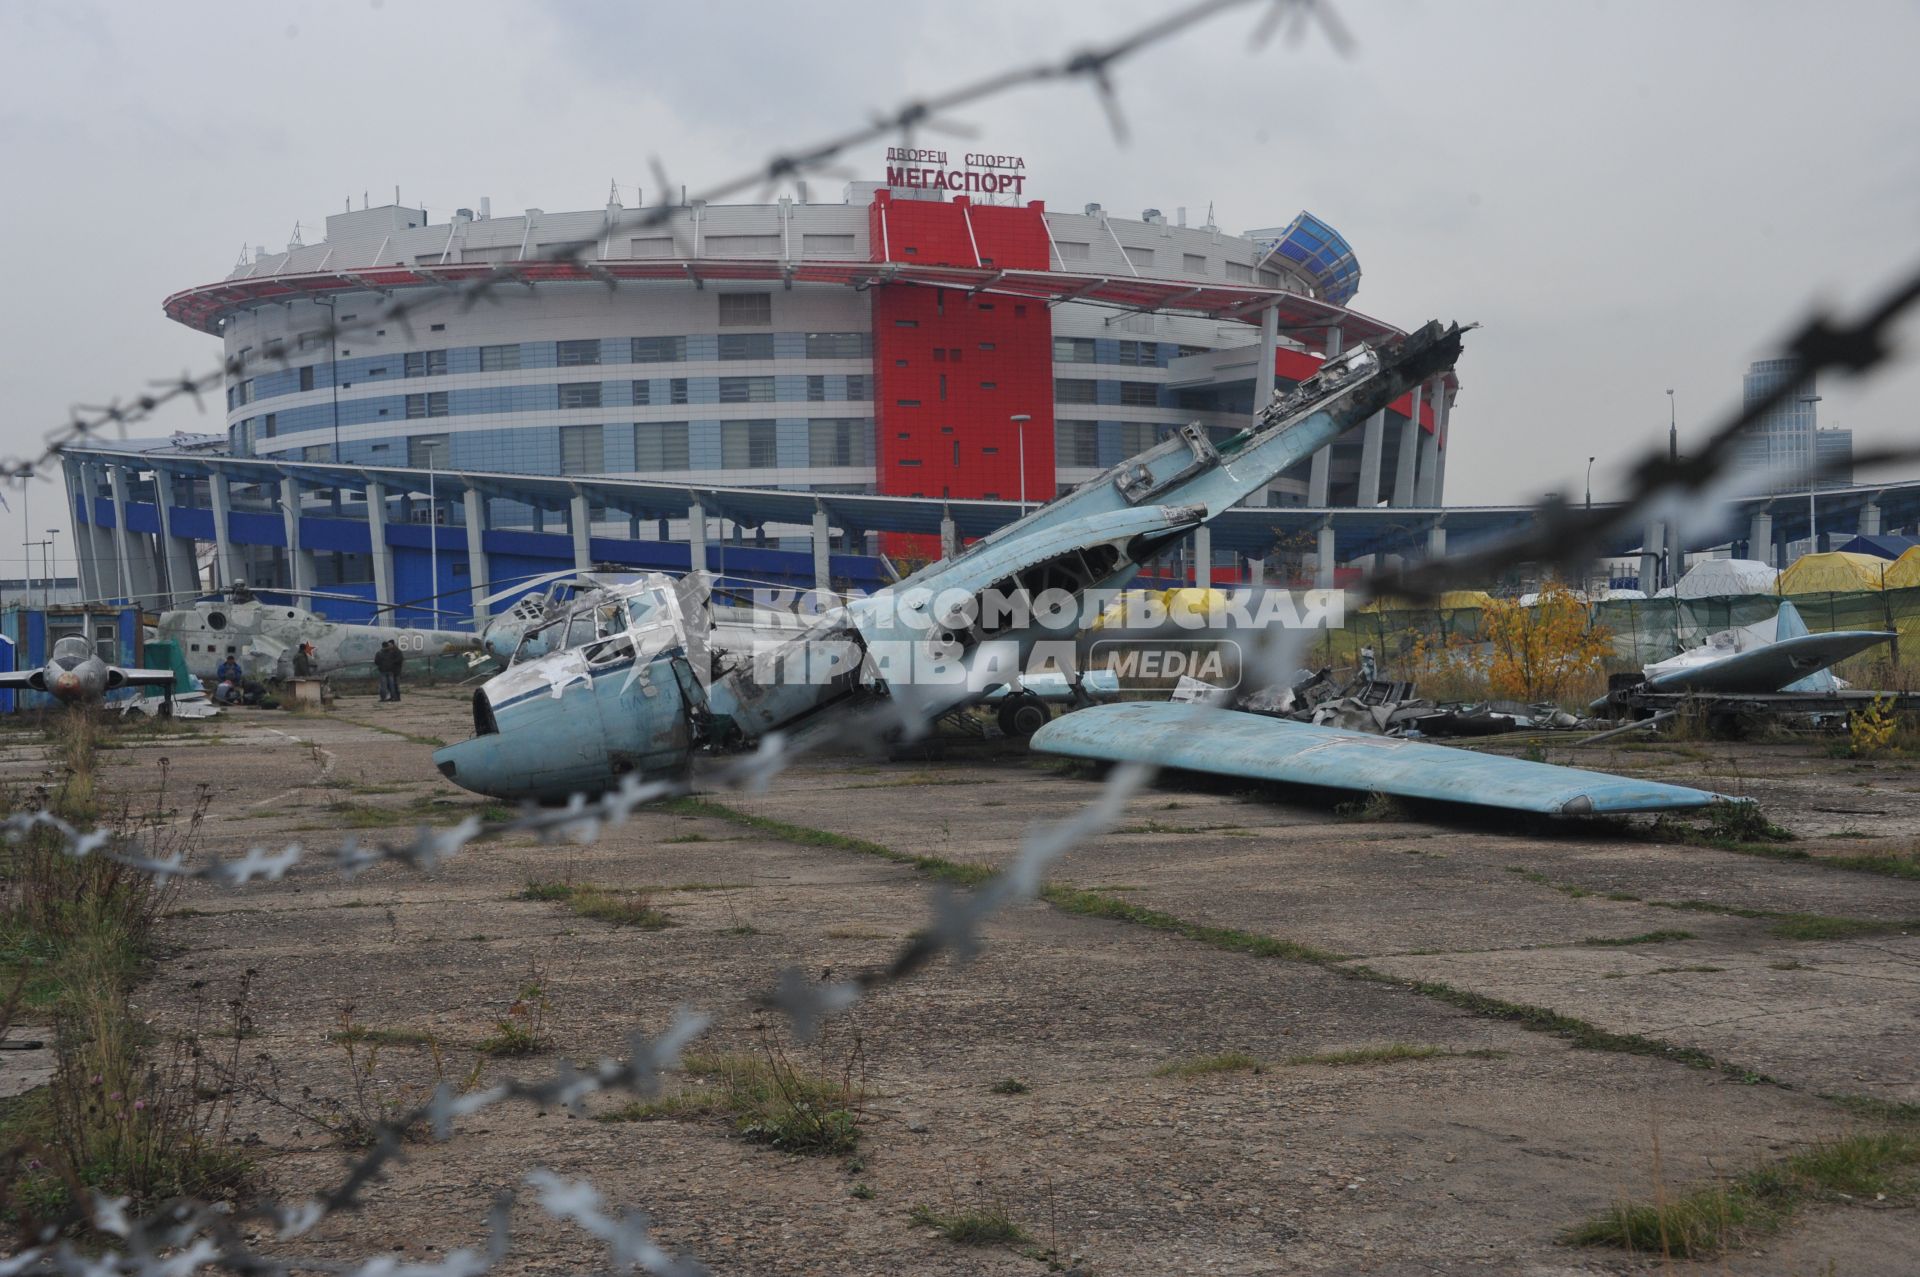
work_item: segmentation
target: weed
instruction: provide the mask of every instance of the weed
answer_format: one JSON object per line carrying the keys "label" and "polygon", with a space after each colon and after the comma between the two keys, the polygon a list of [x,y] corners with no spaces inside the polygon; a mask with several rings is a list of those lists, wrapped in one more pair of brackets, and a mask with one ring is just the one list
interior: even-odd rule
{"label": "weed", "polygon": [[683,1058],[682,1071],[699,1082],[683,1090],[654,1101],[636,1101],[598,1116],[602,1122],[648,1121],[720,1114],[732,1118],[736,1130],[747,1139],[799,1154],[824,1156],[851,1153],[858,1144],[859,1104],[864,1097],[864,1083],[854,1076],[863,1067],[864,1055],[857,1035],[838,1075],[801,1069],[764,1035],[761,1052],[693,1053]]}
{"label": "weed", "polygon": [[1016,1095],[1029,1093],[1032,1089],[1030,1084],[1013,1077],[1006,1077],[992,1084],[988,1089],[993,1093],[1003,1095]]}
{"label": "weed", "polygon": [[495,1034],[477,1043],[477,1049],[484,1054],[499,1056],[522,1056],[540,1053],[552,1045],[546,1026],[551,1004],[543,988],[540,970],[530,962],[528,981],[523,984],[505,1016],[495,1021]]}
{"label": "weed", "polygon": [[849,1190],[849,1196],[859,1200],[871,1200],[878,1195],[869,1183],[862,1181],[854,1184]]}
{"label": "weed", "polygon": [[915,1206],[909,1216],[914,1223],[933,1228],[949,1241],[966,1245],[1016,1244],[1031,1241],[1029,1235],[1011,1216],[998,1202],[944,1213],[925,1205]]}
{"label": "weed", "polygon": [[1333,809],[1333,813],[1337,818],[1367,823],[1400,821],[1407,819],[1406,807],[1397,797],[1377,792],[1368,794],[1364,799],[1356,799],[1337,804]]}
{"label": "weed", "polygon": [[1248,1053],[1235,1051],[1165,1064],[1153,1072],[1155,1077],[1175,1077],[1185,1079],[1226,1072],[1247,1072],[1260,1073],[1264,1071],[1262,1063]]}
{"label": "weed", "polygon": [[1620,947],[1696,939],[1695,932],[1676,930],[1659,930],[1623,937],[1589,937],[1580,941],[1581,945],[1603,947]]}
{"label": "weed", "polygon": [[434,1034],[420,1030],[371,1028],[353,1023],[349,1006],[341,1028],[328,1035],[328,1040],[337,1044],[366,1044],[376,1046],[414,1047],[430,1045],[437,1040]]}
{"label": "weed", "polygon": [[1482,1050],[1457,1051],[1434,1045],[1392,1043],[1387,1045],[1290,1056],[1284,1062],[1293,1066],[1317,1065],[1338,1067],[1388,1063],[1446,1057],[1459,1057],[1483,1059],[1501,1058],[1508,1053],[1502,1051]]}
{"label": "weed", "polygon": [[573,914],[620,926],[630,926],[648,930],[658,930],[674,925],[665,913],[653,907],[650,895],[645,891],[619,889],[567,882],[536,881],[527,883],[517,897],[522,900],[567,903]]}
{"label": "weed", "polygon": [[651,897],[643,892],[621,892],[587,888],[575,891],[567,902],[575,914],[614,925],[635,927],[647,930],[659,930],[673,925],[666,914],[652,906]]}
{"label": "weed", "polygon": [[1175,934],[1228,951],[1326,964],[1341,961],[1341,955],[1293,942],[1246,931],[1191,922],[1160,911],[1148,909],[1097,891],[1050,885],[1042,889],[1043,899],[1065,912],[1132,923]]}
{"label": "weed", "polygon": [[1774,1162],[1761,1165],[1725,1181],[1652,1203],[1622,1202],[1570,1231],[1564,1240],[1573,1245],[1615,1247],[1671,1258],[1708,1258],[1736,1242],[1777,1231],[1803,1206],[1812,1202],[1870,1201],[1908,1186],[1910,1169],[1920,1164],[1920,1139],[1903,1131],[1861,1133],[1817,1145]]}

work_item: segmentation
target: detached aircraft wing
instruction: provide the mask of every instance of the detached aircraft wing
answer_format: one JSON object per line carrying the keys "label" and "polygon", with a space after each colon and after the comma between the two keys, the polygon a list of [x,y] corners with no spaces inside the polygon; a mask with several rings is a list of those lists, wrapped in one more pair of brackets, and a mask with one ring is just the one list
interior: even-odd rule
{"label": "detached aircraft wing", "polygon": [[146,669],[113,667],[109,672],[109,690],[126,686],[161,688],[171,688],[178,682],[178,675],[170,669]]}
{"label": "detached aircraft wing", "polygon": [[1687,809],[1743,801],[1707,791],[1192,704],[1131,702],[1094,706],[1061,717],[1041,728],[1029,742],[1038,751],[1101,761],[1148,763],[1212,774],[1387,794],[1546,814],[1579,815]]}
{"label": "detached aircraft wing", "polygon": [[0,690],[9,689],[44,690],[44,670],[38,667],[28,670],[0,672]]}
{"label": "detached aircraft wing", "polygon": [[1770,644],[1708,662],[1649,676],[1646,686],[1653,691],[1744,694],[1760,694],[1784,691],[1824,691],[1833,689],[1832,675],[1816,678],[1840,661],[1895,638],[1892,632],[1858,631],[1836,631],[1781,639]]}

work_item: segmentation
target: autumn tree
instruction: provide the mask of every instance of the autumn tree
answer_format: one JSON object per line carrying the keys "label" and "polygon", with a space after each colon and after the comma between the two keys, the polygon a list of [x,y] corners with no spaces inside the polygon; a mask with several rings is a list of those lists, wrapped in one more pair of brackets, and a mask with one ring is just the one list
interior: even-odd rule
{"label": "autumn tree", "polygon": [[1490,680],[1494,694],[1528,703],[1559,700],[1571,688],[1597,675],[1611,649],[1609,632],[1592,624],[1587,603],[1560,583],[1548,583],[1530,608],[1509,600],[1493,600],[1483,611],[1484,630],[1491,649]]}

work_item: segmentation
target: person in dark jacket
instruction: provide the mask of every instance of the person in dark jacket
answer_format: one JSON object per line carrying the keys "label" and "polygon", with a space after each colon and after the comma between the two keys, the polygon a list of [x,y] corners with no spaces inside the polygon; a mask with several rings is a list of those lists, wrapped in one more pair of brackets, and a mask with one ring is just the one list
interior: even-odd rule
{"label": "person in dark jacket", "polygon": [[404,661],[403,655],[393,640],[386,640],[373,661],[379,674],[380,700],[384,702],[396,702],[400,701],[399,677]]}
{"label": "person in dark jacket", "polygon": [[309,678],[315,674],[315,651],[311,643],[303,643],[296,651],[292,663],[293,675],[297,678]]}
{"label": "person in dark jacket", "polygon": [[237,660],[230,652],[217,669],[216,678],[218,682],[232,682],[237,688],[243,677],[243,673]]}

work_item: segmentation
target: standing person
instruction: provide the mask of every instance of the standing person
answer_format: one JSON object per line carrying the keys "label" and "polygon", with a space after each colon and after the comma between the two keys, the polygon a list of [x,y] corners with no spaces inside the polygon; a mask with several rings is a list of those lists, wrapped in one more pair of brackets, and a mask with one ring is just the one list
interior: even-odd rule
{"label": "standing person", "polygon": [[404,661],[403,655],[393,640],[389,639],[384,642],[376,655],[374,663],[379,674],[380,700],[384,702],[396,702],[400,701],[399,677]]}
{"label": "standing person", "polygon": [[216,671],[217,682],[230,683],[237,687],[243,678],[243,673],[235,656],[230,651]]}
{"label": "standing person", "polygon": [[295,678],[310,678],[314,673],[314,650],[311,643],[302,643],[293,656],[293,674]]}

